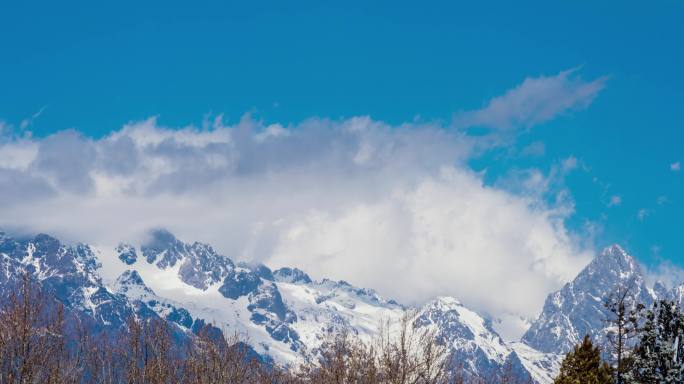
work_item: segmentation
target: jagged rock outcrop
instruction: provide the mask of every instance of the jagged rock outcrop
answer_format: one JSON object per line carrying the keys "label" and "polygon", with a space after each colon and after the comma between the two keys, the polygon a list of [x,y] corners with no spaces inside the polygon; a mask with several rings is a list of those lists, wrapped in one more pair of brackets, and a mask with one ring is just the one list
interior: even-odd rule
{"label": "jagged rock outcrop", "polygon": [[209,245],[197,242],[187,244],[179,240],[171,233],[162,229],[151,231],[149,240],[141,247],[141,251],[148,263],[154,264],[161,269],[173,268],[180,263],[178,274],[183,282],[199,289],[205,290],[211,285],[223,280],[236,267],[230,259],[219,254]]}

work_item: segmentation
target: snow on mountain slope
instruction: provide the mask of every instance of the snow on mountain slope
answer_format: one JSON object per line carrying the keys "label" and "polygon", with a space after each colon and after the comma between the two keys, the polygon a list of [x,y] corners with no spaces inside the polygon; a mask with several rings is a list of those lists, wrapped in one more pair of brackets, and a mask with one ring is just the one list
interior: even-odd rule
{"label": "snow on mountain slope", "polygon": [[404,311],[399,305],[386,302],[371,290],[358,289],[343,281],[337,282],[325,279],[321,282],[299,283],[280,282],[276,283],[283,296],[284,302],[299,316],[293,327],[301,335],[304,342],[308,347],[317,346],[326,334],[347,329],[359,336],[368,340],[377,334],[382,321],[396,322],[400,320]]}
{"label": "snow on mountain slope", "polygon": [[101,267],[96,251],[86,244],[68,245],[62,244],[55,238],[42,234],[26,239],[13,239],[0,232],[0,252],[4,274],[0,282],[0,291],[3,296],[14,290],[23,279],[24,274],[40,282],[42,288],[65,306],[70,315],[77,316],[94,327],[95,332],[113,330],[123,327],[127,319],[137,314],[137,309],[123,297],[116,294],[104,286],[98,272]]}
{"label": "snow on mountain slope", "polygon": [[[292,337],[284,341],[254,318],[250,304],[255,291],[234,299],[219,296],[217,284],[204,291],[194,293],[195,303],[182,304],[182,298],[177,297],[172,301],[150,296],[151,290],[144,286],[126,291],[130,299],[162,301],[176,307],[183,304],[192,317],[208,319],[219,327],[247,333],[256,351],[284,364],[300,362],[308,354],[316,350],[330,333],[345,330],[351,332],[368,342],[373,340],[383,322],[398,324],[408,309],[392,301],[385,301],[372,290],[357,288],[343,281],[336,282],[331,280],[313,281],[300,270],[300,278],[294,280],[288,277],[276,282],[262,281],[259,286],[276,287],[287,311],[295,317],[286,325]],[[472,376],[483,375],[494,378],[507,365],[514,350],[501,339],[491,327],[490,323],[452,298],[444,297],[433,300],[415,312],[414,322],[419,327],[430,327],[435,329],[439,337],[450,346],[455,360],[464,362],[465,373]],[[283,274],[277,271],[272,273],[276,277]],[[531,372],[521,375],[534,377]],[[125,276],[136,275],[125,271]],[[149,305],[157,310],[160,306]],[[123,291],[119,282],[119,292]],[[538,372],[543,367],[535,367]],[[527,365],[533,366],[534,360]]]}
{"label": "snow on mountain slope", "polygon": [[[196,243],[192,245],[184,244],[166,231],[158,231],[152,234],[152,246],[143,244],[145,257],[138,257],[135,246],[118,247],[118,255],[110,254],[103,263],[103,273],[112,276],[130,269],[136,271],[146,286],[156,295],[156,299],[150,299],[148,290],[143,288],[124,292],[114,284],[110,286],[128,296],[130,300],[147,300],[149,306],[163,316],[169,316],[163,311],[164,305],[186,310],[192,318],[204,320],[222,328],[247,334],[256,351],[284,364],[295,363],[314,352],[331,333],[346,330],[367,341],[373,340],[383,322],[399,323],[407,308],[391,300],[385,300],[372,290],[355,287],[343,281],[324,280],[315,282],[304,272],[296,268],[284,268],[274,271],[263,265],[244,263],[235,264],[230,259],[220,260],[211,247]],[[538,373],[544,366],[535,364],[540,358],[532,352],[521,356],[495,332],[490,323],[452,298],[443,297],[436,299],[415,311],[415,325],[436,328],[441,339],[449,344],[455,359],[462,361],[467,374],[495,377],[507,366],[519,365],[519,375],[526,377],[551,377],[553,371],[543,375]],[[211,276],[198,284],[187,276]],[[219,273],[211,274],[216,265],[220,266]],[[527,372],[526,366],[533,367],[536,373]],[[527,356],[534,356],[535,360],[527,361]]]}
{"label": "snow on mountain slope", "polygon": [[[126,296],[132,301],[144,302],[163,317],[167,317],[170,308],[186,310],[193,319],[201,319],[220,328],[247,335],[257,352],[271,357],[281,363],[293,363],[301,360],[304,350],[318,347],[327,333],[345,328],[364,337],[375,334],[382,319],[398,319],[404,311],[398,304],[387,303],[373,291],[355,288],[347,283],[328,280],[314,282],[303,272],[297,269],[284,268],[273,272],[263,265],[235,264],[228,258],[218,255],[209,246],[197,243],[185,244],[166,231],[155,231],[149,244],[117,246],[114,253],[102,246],[98,253],[103,259],[102,274],[108,276],[105,280],[111,289]],[[137,256],[137,249],[144,249],[142,257]]]}
{"label": "snow on mountain slope", "polygon": [[151,232],[150,238],[142,244],[122,244],[93,247],[85,244],[67,245],[48,235],[38,235],[32,238],[13,239],[0,231],[0,298],[13,290],[26,272],[43,286],[74,315],[87,319],[100,331],[124,328],[129,317],[164,319],[175,326],[177,338],[190,337],[208,324],[226,331],[244,333],[257,353],[282,364],[295,364],[312,355],[331,333],[346,330],[369,342],[376,337],[383,322],[398,324],[406,313],[411,313],[413,322],[417,327],[432,330],[446,344],[467,375],[497,379],[504,372],[513,372],[517,378],[529,378],[538,383],[551,383],[563,357],[586,333],[605,345],[606,310],[603,303],[619,286],[630,287],[633,300],[648,305],[658,298],[667,298],[684,304],[684,283],[668,291],[660,282],[651,288],[646,286],[643,272],[635,260],[617,245],[606,248],[572,281],[548,296],[542,312],[519,342],[506,342],[497,334],[491,322],[449,296],[437,298],[419,308],[409,308],[391,300],[385,300],[371,289],[358,288],[346,282],[329,280],[314,281],[305,272],[295,268],[283,268],[273,271],[264,265],[252,263],[236,263],[202,243],[185,243],[165,230]]}
{"label": "snow on mountain slope", "polygon": [[474,312],[465,307],[457,300],[451,297],[440,297],[424,305],[417,314],[415,323],[419,328],[426,327],[436,332],[437,337],[449,346],[453,353],[453,360],[459,364],[463,364],[464,373],[487,378],[496,377],[503,369],[512,350],[492,328],[490,323]]}
{"label": "snow on mountain slope", "polygon": [[557,354],[541,352],[521,342],[510,343],[511,347],[519,357],[524,367],[530,374],[533,380],[538,383],[552,383],[556,375],[560,370],[561,363],[565,356],[564,354]]}
{"label": "snow on mountain slope", "polygon": [[[281,363],[294,363],[301,360],[304,349],[312,350],[320,346],[327,334],[338,330],[347,329],[368,339],[377,332],[382,319],[399,319],[404,311],[398,304],[386,303],[372,291],[355,288],[344,282],[335,282],[328,280],[313,282],[308,278],[295,282],[277,282],[257,277],[256,280],[238,277],[252,275],[252,271],[243,267],[235,267],[233,271],[227,273],[223,281],[217,282],[203,290],[184,282],[179,267],[168,267],[162,271],[163,279],[149,265],[134,263],[129,268],[140,268],[125,271],[122,276],[137,276],[133,280],[139,283],[137,287],[131,289],[129,284],[122,284],[120,279],[111,287],[132,300],[140,300],[148,303],[154,301],[185,309],[194,318],[200,318],[221,328],[246,334],[258,353],[267,355]],[[221,291],[227,286],[226,281],[238,282],[230,285],[235,289]],[[155,310],[159,311],[164,307],[151,305]]]}
{"label": "snow on mountain slope", "polygon": [[481,352],[483,357],[498,364],[503,364],[506,358],[511,351],[504,341],[493,329],[490,323],[474,312],[463,306],[457,299],[450,297],[439,297],[423,307],[417,315],[416,323],[419,327],[426,326],[435,328],[439,336],[452,345],[454,349],[467,353]]}
{"label": "snow on mountain slope", "polygon": [[20,276],[21,270],[27,270],[41,283],[52,288],[66,305],[112,328],[124,327],[128,316],[164,318],[189,335],[208,324],[226,331],[244,333],[257,353],[283,364],[296,364],[312,354],[331,333],[346,330],[369,342],[376,337],[383,322],[399,323],[408,309],[412,312],[415,325],[435,330],[440,339],[449,346],[455,360],[461,362],[466,373],[475,376],[497,377],[505,368],[515,372],[518,377],[532,378],[539,383],[548,383],[557,368],[550,357],[532,349],[506,343],[493,329],[490,322],[452,298],[444,297],[438,298],[417,309],[408,308],[393,301],[384,299],[371,289],[357,288],[346,282],[328,280],[314,281],[304,272],[295,268],[283,268],[273,271],[261,264],[237,263],[219,254],[206,244],[184,243],[166,231],[154,231],[146,243],[94,247],[86,245],[68,246],[44,234],[28,240],[16,241],[0,233],[1,283]]}

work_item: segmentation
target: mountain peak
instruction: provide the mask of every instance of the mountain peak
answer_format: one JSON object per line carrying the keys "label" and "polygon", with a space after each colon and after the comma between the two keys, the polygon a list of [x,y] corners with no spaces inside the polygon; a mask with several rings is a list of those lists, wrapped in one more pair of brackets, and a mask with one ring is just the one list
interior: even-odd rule
{"label": "mountain peak", "polygon": [[623,248],[619,244],[614,244],[603,249],[601,253],[597,256],[595,260],[602,263],[607,263],[619,265],[623,266],[623,268],[635,269],[636,265],[635,259]]}
{"label": "mountain peak", "polygon": [[437,331],[437,337],[446,345],[452,345],[455,360],[469,361],[468,367],[464,367],[466,374],[472,374],[476,377],[486,376],[489,369],[493,366],[503,367],[506,361],[506,357],[510,355],[511,350],[491,326],[491,322],[466,307],[457,298],[446,296],[442,296],[434,299],[422,307],[417,314],[414,324],[418,327],[429,327]]}
{"label": "mountain peak", "polygon": [[149,247],[162,248],[166,246],[170,246],[174,245],[177,241],[176,237],[169,231],[163,228],[158,228],[150,231],[149,234],[150,238],[144,245]]}
{"label": "mountain peak", "polygon": [[156,262],[157,266],[164,269],[170,266],[174,266],[177,260],[180,259],[185,252],[185,244],[180,241],[170,232],[164,229],[156,229],[149,232],[150,238],[140,247],[141,251],[147,262],[151,264]]}
{"label": "mountain peak", "polygon": [[627,255],[627,252],[618,244],[613,244],[609,246],[608,246],[603,249],[602,254],[616,254]]}
{"label": "mountain peak", "polygon": [[295,268],[284,267],[277,270],[273,271],[273,275],[276,281],[280,282],[291,283],[295,283],[308,284],[312,282],[311,278],[306,273],[299,269]]}
{"label": "mountain peak", "polygon": [[605,248],[583,271],[582,270],[575,280],[576,283],[581,281],[588,277],[592,279],[614,280],[613,282],[629,280],[643,280],[643,272],[640,266],[634,257],[633,257],[619,245],[615,244]]}
{"label": "mountain peak", "polygon": [[431,304],[442,307],[451,307],[462,306],[462,303],[457,299],[451,296],[439,296],[432,300]]}
{"label": "mountain peak", "polygon": [[547,298],[542,312],[523,337],[523,342],[543,352],[566,353],[587,333],[601,345],[607,341],[605,337],[605,319],[611,316],[605,306],[605,301],[619,289],[629,289],[629,294],[633,302],[639,302],[648,305],[653,301],[653,291],[646,286],[642,269],[636,260],[617,244],[606,248],[583,269],[574,280],[568,283],[560,290],[550,294]]}
{"label": "mountain peak", "polygon": [[133,296],[154,295],[154,292],[148,287],[147,287],[142,278],[136,270],[129,269],[123,272],[117,279],[114,285],[116,292],[129,296]]}
{"label": "mountain peak", "polygon": [[118,277],[116,282],[117,284],[134,285],[144,285],[144,282],[139,274],[136,270],[126,270]]}

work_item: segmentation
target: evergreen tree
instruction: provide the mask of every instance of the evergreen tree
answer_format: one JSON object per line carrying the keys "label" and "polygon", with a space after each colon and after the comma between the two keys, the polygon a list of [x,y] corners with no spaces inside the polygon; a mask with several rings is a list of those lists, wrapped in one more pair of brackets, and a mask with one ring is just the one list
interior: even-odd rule
{"label": "evergreen tree", "polygon": [[632,357],[633,363],[631,369],[625,377],[628,384],[684,383],[684,315],[675,303],[663,300],[654,304],[653,308],[646,313],[645,321],[640,333],[640,341]]}
{"label": "evergreen tree", "polygon": [[555,379],[554,384],[613,384],[613,375],[612,368],[605,362],[601,361],[600,350],[598,347],[594,347],[588,335],[587,334],[581,344],[575,346],[573,351],[569,352],[562,363],[559,376]]}

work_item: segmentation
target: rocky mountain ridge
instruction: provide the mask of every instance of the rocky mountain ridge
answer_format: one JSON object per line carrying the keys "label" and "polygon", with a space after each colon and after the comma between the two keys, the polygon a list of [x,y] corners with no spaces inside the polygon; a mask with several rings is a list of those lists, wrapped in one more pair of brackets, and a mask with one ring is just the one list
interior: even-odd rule
{"label": "rocky mountain ridge", "polygon": [[[398,322],[409,309],[416,327],[431,329],[450,350],[467,375],[492,378],[506,370],[523,379],[530,379],[538,383],[550,383],[558,370],[562,356],[586,333],[600,339],[605,332],[605,326],[600,319],[606,312],[601,303],[618,283],[630,282],[635,287],[635,296],[646,302],[654,300],[661,287],[647,288],[640,268],[634,259],[618,246],[610,247],[594,260],[571,282],[548,297],[542,312],[520,342],[510,343],[500,337],[487,319],[450,297],[439,297],[418,308],[411,308],[383,298],[371,289],[355,287],[347,282],[324,279],[316,282],[300,269],[286,267],[274,271],[262,264],[236,263],[202,242],[185,243],[166,230],[153,231],[148,241],[137,246],[125,243],[102,249],[84,244],[66,245],[45,234],[18,241],[0,232],[0,289],[9,290],[25,271],[74,312],[87,317],[103,328],[122,328],[129,316],[164,318],[177,329],[179,337],[190,337],[206,324],[213,324],[216,328],[248,334],[253,349],[265,358],[283,364],[294,364],[313,355],[329,334],[344,330],[369,341],[376,336],[383,321]],[[684,285],[662,294],[683,299]]]}

